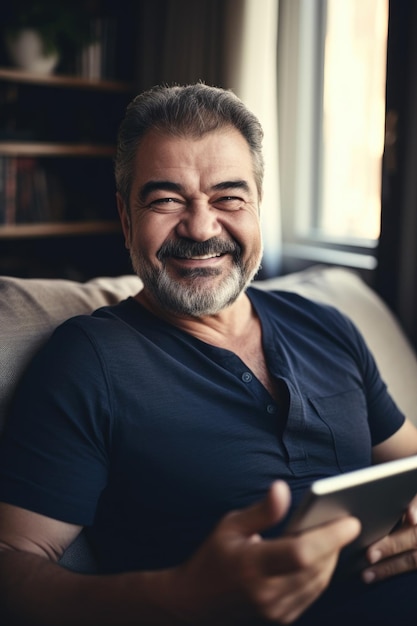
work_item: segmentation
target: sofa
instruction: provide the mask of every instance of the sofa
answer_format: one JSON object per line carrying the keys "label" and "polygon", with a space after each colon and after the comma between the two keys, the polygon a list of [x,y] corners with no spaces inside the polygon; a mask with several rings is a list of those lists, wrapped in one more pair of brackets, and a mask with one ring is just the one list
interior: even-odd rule
{"label": "sofa", "polygon": [[[52,333],[55,327],[71,316],[89,313],[101,306],[112,304],[138,292],[142,286],[140,279],[132,274],[118,277],[100,277],[84,283],[69,280],[53,279],[24,279],[6,276],[0,277],[0,432],[6,418],[8,406],[28,361]],[[306,297],[334,306],[350,317],[362,333],[373,353],[382,375],[392,395],[403,412],[417,425],[417,358],[394,316],[378,296],[355,272],[341,268],[317,266],[297,273],[253,283],[260,289],[278,289],[296,292]],[[63,565],[79,571],[93,571],[97,567],[82,534],[80,538],[69,548],[62,561]]]}

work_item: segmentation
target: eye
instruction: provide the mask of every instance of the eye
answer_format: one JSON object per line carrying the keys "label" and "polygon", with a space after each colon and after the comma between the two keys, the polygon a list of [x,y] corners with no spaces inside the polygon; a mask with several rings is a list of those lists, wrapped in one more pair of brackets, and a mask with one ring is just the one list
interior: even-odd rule
{"label": "eye", "polygon": [[184,201],[178,198],[174,197],[162,197],[160,198],[156,198],[147,203],[147,208],[159,212],[163,212],[167,213],[174,212],[181,209],[184,205]]}
{"label": "eye", "polygon": [[245,204],[245,200],[241,197],[228,195],[229,196],[223,196],[216,199],[213,203],[215,207],[221,210],[234,211],[241,209],[244,204]]}

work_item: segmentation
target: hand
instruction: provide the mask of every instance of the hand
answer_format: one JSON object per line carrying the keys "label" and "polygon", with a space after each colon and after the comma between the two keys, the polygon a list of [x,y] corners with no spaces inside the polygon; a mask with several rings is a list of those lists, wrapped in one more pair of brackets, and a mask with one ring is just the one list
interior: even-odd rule
{"label": "hand", "polygon": [[328,584],[335,568],[341,548],[355,539],[361,527],[357,519],[346,518],[295,536],[286,536],[271,540],[263,540],[259,533],[280,521],[288,510],[290,499],[289,488],[283,481],[275,482],[264,500],[245,509],[227,514],[195,555],[184,565],[173,571],[177,613],[181,623],[228,625],[249,623],[256,619],[265,619],[284,624],[293,621],[321,594]]}
{"label": "hand", "polygon": [[410,504],[405,515],[401,526],[395,531],[374,544],[368,548],[366,556],[369,562],[372,566],[365,569],[362,573],[362,577],[364,581],[369,583],[388,578],[394,575],[403,573],[417,569],[417,495]]}

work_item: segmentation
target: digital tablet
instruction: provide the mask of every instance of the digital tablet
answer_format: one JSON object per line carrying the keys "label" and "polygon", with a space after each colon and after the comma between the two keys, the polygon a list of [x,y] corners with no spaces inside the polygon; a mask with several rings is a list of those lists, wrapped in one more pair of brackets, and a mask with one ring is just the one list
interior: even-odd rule
{"label": "digital tablet", "polygon": [[409,503],[417,493],[417,455],[406,458],[379,464],[370,467],[315,481],[310,487],[300,505],[291,518],[286,528],[286,533],[295,533],[312,528],[323,523],[335,520],[347,515],[353,515],[361,521],[362,529],[359,537],[342,551],[338,570],[349,574],[367,565],[363,554],[368,546],[391,532],[400,521]]}

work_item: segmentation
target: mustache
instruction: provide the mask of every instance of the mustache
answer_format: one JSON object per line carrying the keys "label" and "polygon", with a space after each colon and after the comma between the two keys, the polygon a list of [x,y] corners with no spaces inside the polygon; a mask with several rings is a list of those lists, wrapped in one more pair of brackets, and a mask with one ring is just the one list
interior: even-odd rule
{"label": "mustache", "polygon": [[235,259],[241,257],[241,247],[237,242],[229,240],[224,240],[220,238],[214,237],[203,242],[198,242],[186,239],[170,240],[163,243],[157,253],[158,260],[162,261],[166,258],[173,257],[186,257],[219,254],[232,254]]}

